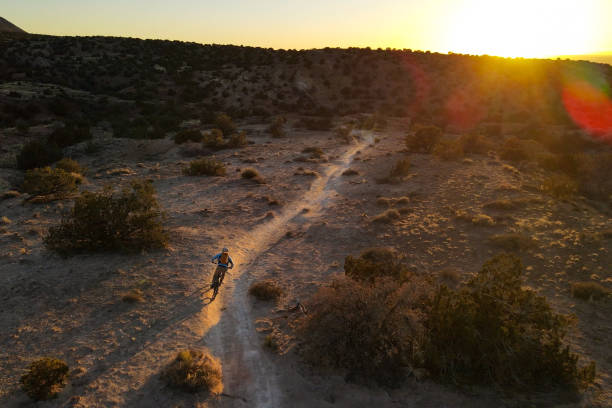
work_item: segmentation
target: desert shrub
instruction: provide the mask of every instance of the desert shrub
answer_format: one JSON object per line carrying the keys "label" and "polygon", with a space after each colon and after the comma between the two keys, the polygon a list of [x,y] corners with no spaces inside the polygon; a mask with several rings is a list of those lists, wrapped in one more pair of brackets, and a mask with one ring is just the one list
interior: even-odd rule
{"label": "desert shrub", "polygon": [[75,192],[82,180],[79,174],[67,172],[59,168],[53,169],[48,166],[43,168],[37,168],[27,171],[24,180],[23,189],[26,193],[34,195],[47,195],[54,194],[59,198],[64,197],[70,193]]}
{"label": "desert shrub", "polygon": [[380,247],[376,247],[362,251],[359,257],[347,256],[344,263],[344,270],[347,277],[356,280],[373,282],[383,277],[390,277],[398,281],[404,280],[409,276],[409,272],[402,262],[402,258],[398,252],[390,248]]}
{"label": "desert shrub", "polygon": [[441,140],[436,143],[433,149],[432,153],[437,157],[443,160],[456,160],[464,156],[464,152],[461,145],[452,140]]}
{"label": "desert shrub", "polygon": [[91,134],[89,125],[70,123],[65,126],[54,130],[48,137],[48,143],[55,144],[61,148],[69,146],[91,139],[92,135]]}
{"label": "desert shrub", "polygon": [[264,183],[264,179],[263,178],[258,172],[258,171],[252,168],[246,168],[241,172],[241,176],[242,178],[255,181],[259,183]]}
{"label": "desert shrub", "polygon": [[31,363],[29,367],[28,372],[21,377],[20,381],[22,389],[28,396],[34,400],[47,400],[56,397],[59,392],[65,387],[68,377],[69,366],[64,361],[53,358],[42,358]]}
{"label": "desert shrub", "polygon": [[556,174],[550,176],[545,179],[541,186],[542,191],[558,199],[567,199],[571,198],[577,194],[579,187],[578,182],[574,179],[563,174]]}
{"label": "desert shrub", "polygon": [[229,115],[225,114],[217,114],[214,120],[214,124],[222,133],[226,137],[231,135],[236,132],[237,128],[232,119]]}
{"label": "desert shrub", "polygon": [[248,291],[249,294],[260,300],[266,301],[271,300],[276,300],[281,297],[282,293],[282,289],[273,281],[263,281],[261,282],[256,282],[251,285]]}
{"label": "desert shrub", "polygon": [[178,353],[175,359],[162,372],[161,377],[169,386],[182,389],[186,391],[193,392],[204,390],[216,395],[220,394],[223,390],[222,373],[221,363],[207,351],[191,350],[185,350]]}
{"label": "desert shrub", "polygon": [[236,148],[245,146],[249,143],[246,137],[246,133],[243,131],[241,132],[236,132],[231,135],[226,143],[225,147],[230,148]]}
{"label": "desert shrub", "polygon": [[281,138],[286,136],[285,125],[287,121],[284,117],[275,117],[269,126],[268,131],[273,137],[277,138]]}
{"label": "desert shrub", "polygon": [[359,173],[357,170],[349,168],[349,169],[344,170],[341,175],[344,176],[350,176],[359,175]]}
{"label": "desert shrub", "polygon": [[46,166],[58,160],[62,157],[61,149],[52,143],[44,143],[37,141],[32,141],[25,144],[17,156],[17,165],[19,169],[26,170]]}
{"label": "desert shrub", "polygon": [[492,143],[486,138],[483,135],[474,133],[468,133],[460,136],[456,141],[459,146],[461,146],[461,150],[466,154],[486,154],[492,147]]}
{"label": "desert shrub", "polygon": [[510,161],[515,162],[525,161],[529,159],[529,154],[521,140],[515,137],[511,137],[506,140],[501,147],[499,153],[501,159]]}
{"label": "desert shrub", "polygon": [[612,294],[612,291],[599,283],[591,281],[585,282],[576,282],[572,283],[571,288],[571,292],[573,297],[578,298],[584,300],[599,300],[607,297]]}
{"label": "desert shrub", "polygon": [[72,159],[68,158],[63,158],[55,164],[55,168],[58,169],[64,170],[65,172],[78,174],[83,175],[87,172],[87,168],[82,166],[76,161]]}
{"label": "desert shrub", "polygon": [[537,247],[537,243],[534,239],[527,235],[519,233],[504,233],[492,235],[489,239],[490,244],[499,248],[509,251],[520,251],[530,249]]}
{"label": "desert shrub", "polygon": [[488,202],[483,205],[483,208],[497,210],[510,210],[517,209],[523,207],[527,204],[527,200],[517,199],[499,199]]}
{"label": "desert shrub", "polygon": [[327,131],[331,129],[333,125],[332,117],[322,117],[320,118],[312,117],[309,118],[302,118],[298,123],[299,126],[304,128],[308,130],[317,131]]}
{"label": "desert shrub", "polygon": [[188,142],[201,142],[204,137],[199,129],[186,129],[180,131],[174,136],[174,140],[176,144],[180,144]]}
{"label": "desert shrub", "polygon": [[480,226],[493,226],[496,224],[494,219],[491,217],[485,214],[476,214],[472,216],[471,220],[472,224]]}
{"label": "desert shrub", "polygon": [[210,176],[224,176],[226,173],[226,168],[224,164],[214,159],[206,158],[195,160],[190,162],[189,166],[183,169],[183,174],[191,176],[201,176],[205,175]]}
{"label": "desert shrub", "polygon": [[223,139],[223,134],[221,130],[217,129],[213,129],[209,132],[203,136],[203,146],[211,148],[217,148],[217,149],[225,147],[226,142],[224,138]]}
{"label": "desert shrub", "polygon": [[405,141],[408,150],[412,152],[421,152],[430,153],[443,135],[441,129],[433,125],[417,125],[411,133],[406,136]]}
{"label": "desert shrub", "polygon": [[479,272],[460,290],[452,290],[444,286],[440,287],[431,303],[431,308],[424,323],[426,328],[426,341],[423,347],[424,351],[425,365],[433,376],[444,381],[455,383],[475,383],[496,384],[508,387],[538,389],[559,384],[578,389],[594,380],[594,363],[578,368],[578,356],[572,353],[562,343],[570,318],[554,313],[544,297],[522,287],[521,273],[523,268],[519,257],[501,254],[487,261]]}
{"label": "desert shrub", "polygon": [[406,157],[398,160],[391,169],[389,175],[390,179],[400,179],[408,175],[410,170],[411,164],[409,158]]}
{"label": "desert shrub", "polygon": [[373,217],[371,221],[375,223],[384,223],[388,224],[400,218],[400,213],[395,209],[388,209],[382,213],[377,215]]}
{"label": "desert shrub", "polygon": [[375,382],[383,384],[396,385],[402,379],[405,367],[418,360],[419,348],[423,333],[423,321],[422,305],[426,303],[430,292],[428,286],[415,280],[407,281],[401,284],[389,277],[381,277],[375,284],[346,278],[333,281],[331,285],[320,288],[311,302],[308,315],[303,318],[297,332],[300,343],[300,352],[305,360],[318,367],[343,370],[351,380],[362,382]]}
{"label": "desert shrub", "polygon": [[264,341],[263,346],[274,352],[278,351],[280,347],[280,346],[277,339],[276,338],[273,334],[269,334],[265,337]]}
{"label": "desert shrub", "polygon": [[167,240],[167,236],[162,227],[162,220],[163,216],[155,195],[155,189],[151,183],[143,180],[137,180],[131,183],[131,188],[125,188],[118,194],[113,192],[111,186],[98,193],[84,192],[76,198],[74,206],[67,217],[63,219],[60,225],[50,228],[44,239],[46,247],[63,255],[85,251],[116,250],[136,250],[165,247]]}

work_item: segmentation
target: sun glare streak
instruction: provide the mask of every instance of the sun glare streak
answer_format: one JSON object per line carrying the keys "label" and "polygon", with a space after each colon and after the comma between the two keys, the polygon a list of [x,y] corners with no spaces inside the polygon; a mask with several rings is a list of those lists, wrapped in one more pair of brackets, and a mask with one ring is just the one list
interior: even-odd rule
{"label": "sun glare streak", "polygon": [[568,73],[565,75],[562,96],[564,106],[574,122],[600,139],[608,142],[612,142],[612,91],[609,84],[601,74],[601,73],[594,69],[582,69],[581,71]]}

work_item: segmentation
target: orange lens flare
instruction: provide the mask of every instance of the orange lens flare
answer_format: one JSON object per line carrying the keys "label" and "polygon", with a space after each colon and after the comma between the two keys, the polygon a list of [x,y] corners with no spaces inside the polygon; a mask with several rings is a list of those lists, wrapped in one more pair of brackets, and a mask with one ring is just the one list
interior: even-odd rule
{"label": "orange lens flare", "polygon": [[585,72],[566,76],[565,83],[562,94],[563,102],[566,110],[575,123],[596,137],[607,142],[612,142],[612,101],[611,97],[610,86],[598,72],[594,71]]}
{"label": "orange lens flare", "polygon": [[464,92],[455,92],[447,99],[445,106],[446,119],[447,123],[455,129],[461,131],[467,131],[472,129],[482,120],[485,115],[484,110],[474,98]]}

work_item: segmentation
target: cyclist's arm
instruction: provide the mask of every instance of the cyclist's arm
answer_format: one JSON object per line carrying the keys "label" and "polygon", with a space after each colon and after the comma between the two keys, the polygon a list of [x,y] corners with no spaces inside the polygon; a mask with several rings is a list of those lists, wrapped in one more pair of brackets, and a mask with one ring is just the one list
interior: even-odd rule
{"label": "cyclist's arm", "polygon": [[212,263],[213,261],[213,263],[220,258],[221,254],[218,254],[214,256],[211,260]]}

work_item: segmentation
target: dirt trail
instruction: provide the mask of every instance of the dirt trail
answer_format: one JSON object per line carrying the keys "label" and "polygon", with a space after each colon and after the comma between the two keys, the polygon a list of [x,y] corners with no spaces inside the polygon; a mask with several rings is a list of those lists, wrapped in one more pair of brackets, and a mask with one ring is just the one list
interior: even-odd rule
{"label": "dirt trail", "polygon": [[289,205],[278,215],[248,232],[231,244],[232,257],[237,266],[226,278],[225,284],[221,289],[219,298],[215,303],[221,300],[223,313],[219,321],[207,334],[206,343],[216,355],[222,359],[225,382],[225,393],[235,398],[224,398],[223,406],[276,407],[281,405],[282,397],[274,367],[268,356],[263,351],[249,311],[250,307],[247,292],[250,285],[257,277],[251,270],[260,256],[282,238],[287,231],[291,221],[301,217],[304,208],[308,209],[308,218],[320,216],[326,202],[330,199],[339,176],[349,165],[355,153],[364,147],[371,137],[364,133],[358,143],[354,145],[335,163],[327,168],[324,174],[315,181],[309,190],[297,201]]}

